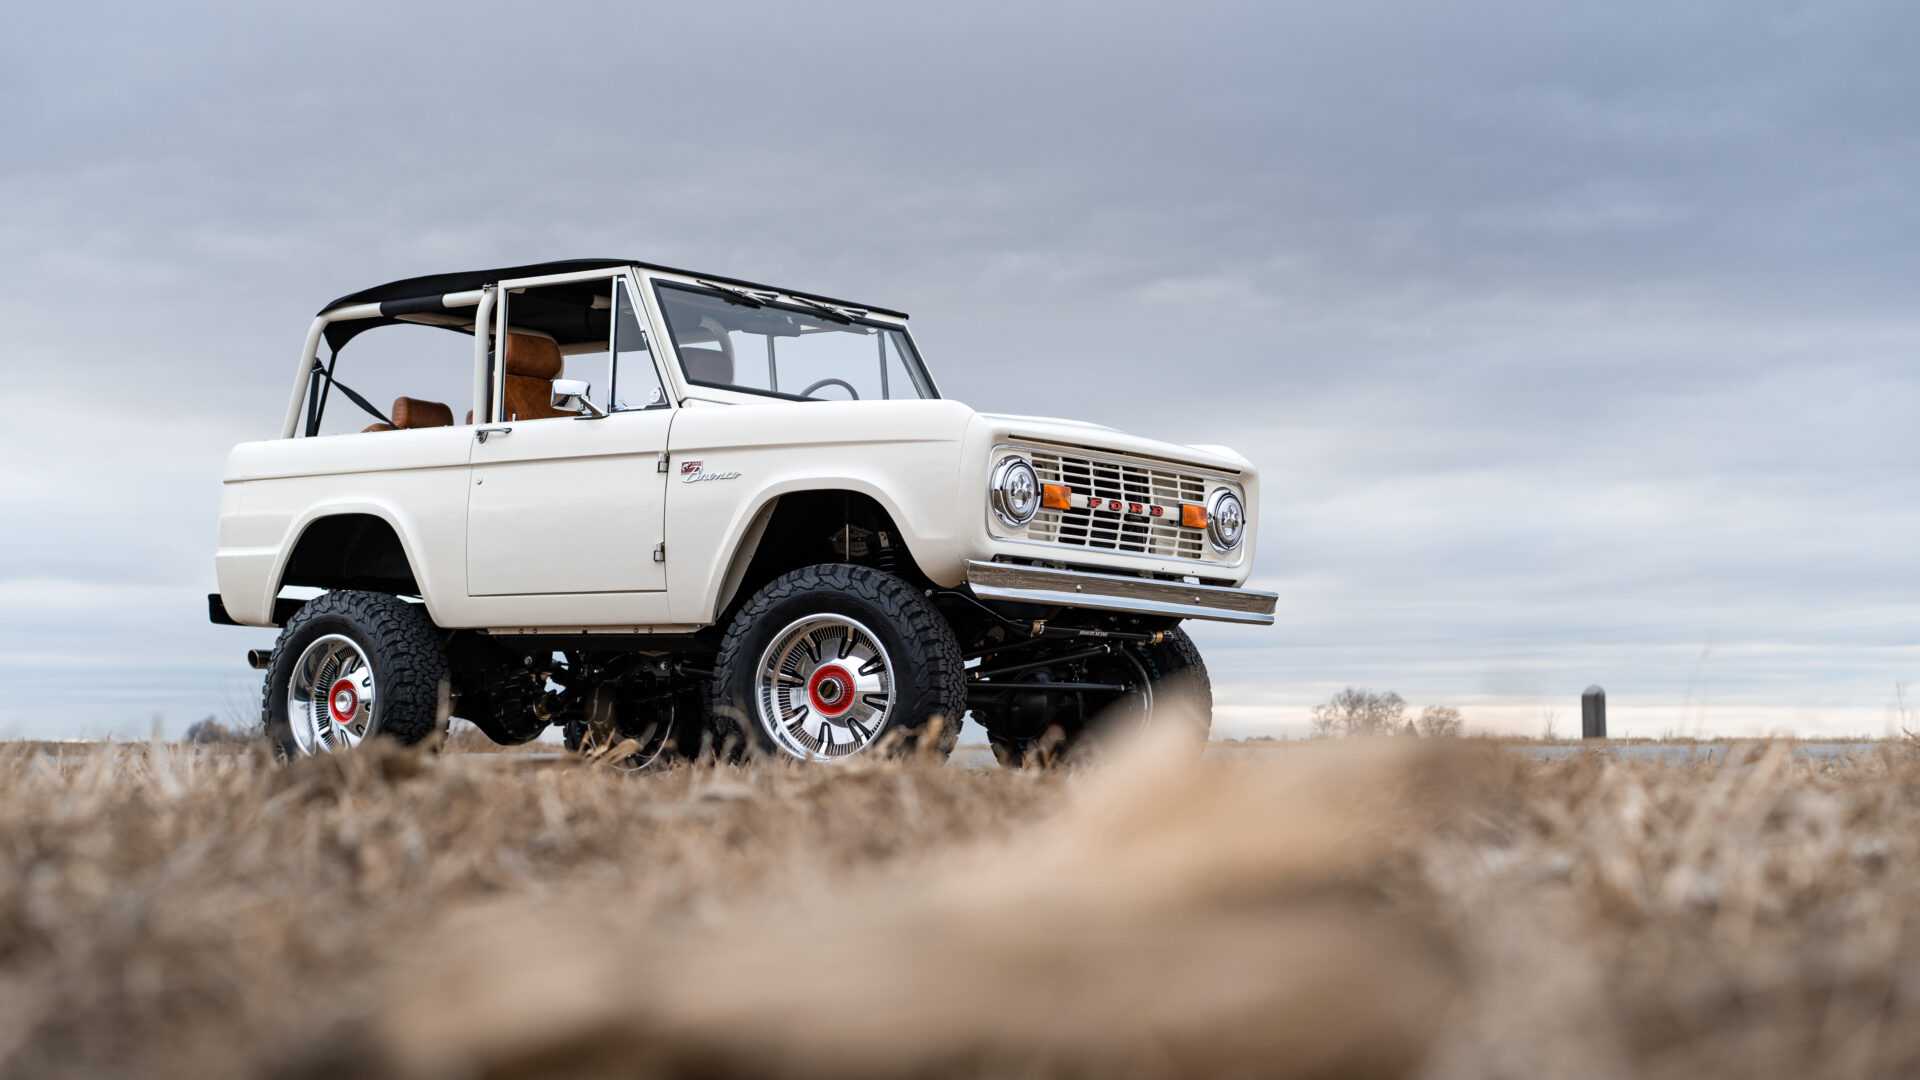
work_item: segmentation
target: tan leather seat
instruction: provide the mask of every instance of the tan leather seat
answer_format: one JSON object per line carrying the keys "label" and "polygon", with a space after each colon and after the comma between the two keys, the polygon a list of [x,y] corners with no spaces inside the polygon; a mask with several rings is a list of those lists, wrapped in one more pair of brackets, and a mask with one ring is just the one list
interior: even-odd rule
{"label": "tan leather seat", "polygon": [[546,418],[570,417],[574,414],[553,408],[551,402],[553,380],[563,374],[564,362],[557,343],[550,339],[527,334],[508,333],[504,355],[505,380],[503,402],[506,420],[528,420]]}
{"label": "tan leather seat", "polygon": [[402,429],[410,429],[453,425],[453,416],[450,408],[447,404],[402,396],[395,400],[390,414],[395,427]]}
{"label": "tan leather seat", "polygon": [[[564,361],[556,342],[548,338],[525,333],[508,333],[506,342],[505,361],[504,410],[506,419],[524,420],[575,416],[551,406],[552,383],[564,371]],[[446,404],[407,397],[396,398],[390,413],[394,425],[374,424],[363,430],[367,432],[444,426],[450,426],[454,423],[452,411]],[[473,413],[468,411],[466,423],[473,423]]]}
{"label": "tan leather seat", "polygon": [[365,428],[362,432],[368,432],[448,426],[452,426],[453,420],[450,407],[442,403],[402,396],[395,399],[389,414],[393,424],[376,423]]}

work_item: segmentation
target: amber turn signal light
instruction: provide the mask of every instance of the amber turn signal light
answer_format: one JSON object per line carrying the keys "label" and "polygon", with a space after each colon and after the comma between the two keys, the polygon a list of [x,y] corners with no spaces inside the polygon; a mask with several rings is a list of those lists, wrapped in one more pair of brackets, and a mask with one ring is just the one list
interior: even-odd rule
{"label": "amber turn signal light", "polygon": [[1194,504],[1183,504],[1181,508],[1182,517],[1181,522],[1183,527],[1199,529],[1205,529],[1208,524],[1208,514],[1205,506]]}
{"label": "amber turn signal light", "polygon": [[1068,485],[1048,483],[1042,485],[1043,497],[1043,507],[1065,510],[1072,508],[1072,490]]}

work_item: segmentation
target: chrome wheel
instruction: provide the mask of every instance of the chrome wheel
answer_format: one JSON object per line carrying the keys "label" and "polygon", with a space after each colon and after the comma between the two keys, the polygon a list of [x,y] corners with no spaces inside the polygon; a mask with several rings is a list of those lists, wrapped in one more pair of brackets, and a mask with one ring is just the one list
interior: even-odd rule
{"label": "chrome wheel", "polygon": [[776,634],[761,657],[757,672],[757,710],[759,723],[776,746],[797,758],[816,761],[841,759],[869,748],[882,734],[892,708],[894,676],[889,657],[876,636],[862,623],[841,615],[818,615],[797,620]]}
{"label": "chrome wheel", "polygon": [[301,753],[314,754],[356,745],[370,734],[375,713],[376,689],[371,663],[359,645],[343,635],[325,635],[310,643],[293,666],[289,680],[287,712],[293,738]]}

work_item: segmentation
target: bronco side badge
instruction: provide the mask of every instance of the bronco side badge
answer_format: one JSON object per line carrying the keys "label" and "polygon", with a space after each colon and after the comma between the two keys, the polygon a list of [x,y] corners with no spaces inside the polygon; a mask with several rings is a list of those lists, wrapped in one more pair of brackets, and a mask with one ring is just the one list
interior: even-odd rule
{"label": "bronco side badge", "polygon": [[742,473],[736,471],[725,471],[709,472],[703,471],[703,462],[699,460],[689,460],[683,462],[680,470],[683,483],[726,480],[738,478]]}

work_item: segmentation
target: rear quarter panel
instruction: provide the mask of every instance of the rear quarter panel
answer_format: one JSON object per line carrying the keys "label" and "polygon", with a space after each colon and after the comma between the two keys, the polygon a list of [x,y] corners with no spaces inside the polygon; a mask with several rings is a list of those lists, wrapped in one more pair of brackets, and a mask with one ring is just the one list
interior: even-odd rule
{"label": "rear quarter panel", "polygon": [[243,443],[230,453],[225,474],[216,569],[222,600],[236,622],[270,626],[272,605],[289,556],[306,527],[317,518],[341,513],[364,513],[385,519],[398,533],[432,618],[442,626],[461,626],[467,465],[473,429],[461,426]]}

